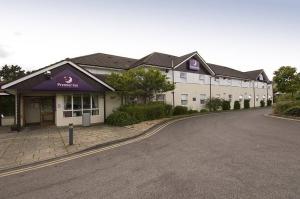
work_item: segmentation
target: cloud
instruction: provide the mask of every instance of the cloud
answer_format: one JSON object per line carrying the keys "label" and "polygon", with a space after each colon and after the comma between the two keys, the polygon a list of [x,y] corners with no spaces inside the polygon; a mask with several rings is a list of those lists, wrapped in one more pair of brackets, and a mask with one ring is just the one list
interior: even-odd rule
{"label": "cloud", "polygon": [[10,54],[1,44],[0,46],[0,58],[5,58],[9,56]]}

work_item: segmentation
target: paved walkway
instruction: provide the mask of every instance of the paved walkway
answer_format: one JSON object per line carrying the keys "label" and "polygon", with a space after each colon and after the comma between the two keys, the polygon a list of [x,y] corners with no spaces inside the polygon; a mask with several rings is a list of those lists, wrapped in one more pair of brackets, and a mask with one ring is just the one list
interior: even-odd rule
{"label": "paved walkway", "polygon": [[163,120],[153,120],[155,121],[150,121],[125,127],[115,127],[104,125],[99,125],[88,127],[74,127],[74,145],[68,145],[68,127],[48,127],[44,128],[38,127],[25,128],[21,133],[14,132],[10,132],[9,128],[5,127],[0,127],[0,169],[8,168],[22,165],[48,159],[58,157],[80,151],[99,144],[111,141],[130,137],[141,133],[156,124]]}

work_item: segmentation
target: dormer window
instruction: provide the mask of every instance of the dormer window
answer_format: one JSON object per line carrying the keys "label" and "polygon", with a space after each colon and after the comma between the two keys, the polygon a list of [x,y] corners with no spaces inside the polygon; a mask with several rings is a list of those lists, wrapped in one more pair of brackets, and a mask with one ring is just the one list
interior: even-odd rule
{"label": "dormer window", "polygon": [[264,79],[262,74],[259,74],[258,79],[259,81],[263,81]]}
{"label": "dormer window", "polygon": [[187,77],[187,73],[183,72],[180,72],[180,77],[181,79],[185,79],[186,81]]}

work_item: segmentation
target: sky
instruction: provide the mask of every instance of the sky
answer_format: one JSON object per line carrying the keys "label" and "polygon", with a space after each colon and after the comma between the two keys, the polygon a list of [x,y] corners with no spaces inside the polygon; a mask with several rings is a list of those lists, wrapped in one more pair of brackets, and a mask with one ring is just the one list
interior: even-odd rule
{"label": "sky", "polygon": [[299,57],[300,53],[300,1],[292,0],[213,0],[207,1],[197,0],[173,1],[153,0],[149,1],[141,0],[53,0],[49,1],[25,0],[0,0],[0,66],[7,64],[16,64],[21,66],[26,70],[34,70],[51,64],[66,58],[70,58],[99,52],[104,53],[139,59],[153,52],[160,52],[180,56],[197,50],[206,62],[227,66],[238,70],[245,71],[259,69],[264,69],[269,77],[281,66],[289,65],[295,67],[300,71]]}

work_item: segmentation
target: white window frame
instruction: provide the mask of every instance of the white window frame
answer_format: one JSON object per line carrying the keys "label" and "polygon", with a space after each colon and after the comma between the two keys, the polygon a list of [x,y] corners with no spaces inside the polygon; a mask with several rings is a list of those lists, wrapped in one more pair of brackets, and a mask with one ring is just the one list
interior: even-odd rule
{"label": "white window frame", "polygon": [[[71,114],[72,116],[71,117],[82,117],[84,111],[90,111],[90,114],[93,115],[100,115],[99,102],[99,95],[95,94],[71,94],[69,95],[63,95],[63,100],[65,100],[65,97],[66,96],[71,96],[71,109],[65,109],[65,101],[63,102],[63,117],[66,118],[70,118],[70,117],[66,117],[64,113],[66,112],[70,112],[73,114]],[[73,108],[74,102],[74,95],[80,95],[81,99],[81,109],[75,109]],[[90,101],[90,108],[83,108],[83,95],[89,95]],[[92,96],[97,96],[97,103],[98,107],[94,108],[93,107],[92,100]],[[81,116],[76,116],[74,115],[74,111],[77,112],[77,111],[81,111]],[[93,111],[98,111],[98,114],[93,114]]]}
{"label": "white window frame", "polygon": [[185,72],[180,72],[180,79],[188,80],[187,79],[187,73]]}
{"label": "white window frame", "polygon": [[[180,97],[181,102],[181,105],[186,106],[188,105],[188,94],[181,94],[181,99]],[[186,96],[186,99],[183,99],[183,96]],[[182,103],[185,102],[187,103]]]}
{"label": "white window frame", "polygon": [[205,105],[206,104],[207,98],[206,94],[200,94],[200,105]]}

